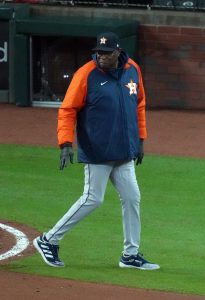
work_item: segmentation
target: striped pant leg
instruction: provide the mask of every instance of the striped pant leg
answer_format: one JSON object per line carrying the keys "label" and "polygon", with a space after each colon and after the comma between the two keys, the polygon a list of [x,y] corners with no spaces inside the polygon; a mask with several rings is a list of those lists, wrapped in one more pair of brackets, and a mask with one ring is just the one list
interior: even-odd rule
{"label": "striped pant leg", "polygon": [[98,207],[103,201],[106,188],[109,177],[112,170],[112,164],[110,163],[108,164],[86,164],[84,168],[84,191],[82,195],[71,207],[66,213],[57,223],[51,230],[45,233],[46,237],[50,243],[57,245],[62,238],[63,238],[65,233],[69,231],[72,228],[80,221]]}
{"label": "striped pant leg", "polygon": [[134,161],[129,161],[121,164],[117,164],[113,169],[110,177],[113,184],[117,191],[118,191],[121,202],[122,208],[122,217],[124,240],[124,253],[130,255],[134,255],[138,253],[139,246],[140,242],[141,224],[140,217],[140,193],[136,177]]}

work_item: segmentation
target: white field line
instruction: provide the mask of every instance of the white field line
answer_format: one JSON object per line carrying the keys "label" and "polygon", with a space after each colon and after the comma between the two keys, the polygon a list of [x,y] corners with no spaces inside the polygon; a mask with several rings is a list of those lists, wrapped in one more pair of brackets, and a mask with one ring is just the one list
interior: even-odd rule
{"label": "white field line", "polygon": [[10,226],[0,223],[0,228],[1,228],[6,231],[15,236],[16,240],[16,244],[8,251],[0,255],[0,260],[3,260],[17,255],[24,251],[28,246],[29,245],[29,241],[26,235],[22,232]]}

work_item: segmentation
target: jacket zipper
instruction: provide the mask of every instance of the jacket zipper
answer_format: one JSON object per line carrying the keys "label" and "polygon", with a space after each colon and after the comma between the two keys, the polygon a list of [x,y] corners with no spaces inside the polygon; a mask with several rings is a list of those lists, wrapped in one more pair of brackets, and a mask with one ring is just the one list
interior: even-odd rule
{"label": "jacket zipper", "polygon": [[[129,141],[127,125],[127,117],[125,111],[126,113],[125,107],[124,98],[122,90],[121,83],[119,80],[117,83],[119,88],[120,94],[119,100],[121,109],[121,113],[123,122],[124,127],[123,125],[124,130],[123,131],[123,135],[125,143],[127,143],[127,145],[129,145]],[[128,158],[130,153],[129,149],[125,147],[124,152],[125,153]]]}

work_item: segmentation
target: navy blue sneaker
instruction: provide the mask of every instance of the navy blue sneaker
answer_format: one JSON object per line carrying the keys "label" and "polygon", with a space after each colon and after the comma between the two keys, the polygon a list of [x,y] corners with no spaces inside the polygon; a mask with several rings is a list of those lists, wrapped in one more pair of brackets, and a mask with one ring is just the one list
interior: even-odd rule
{"label": "navy blue sneaker", "polygon": [[143,255],[138,253],[137,255],[130,255],[122,254],[119,264],[119,267],[124,268],[136,268],[142,270],[156,270],[160,268],[161,267],[157,264],[156,264],[149,262],[143,258]]}
{"label": "navy blue sneaker", "polygon": [[62,262],[59,258],[58,254],[59,250],[59,246],[57,245],[50,244],[44,236],[43,235],[33,240],[33,244],[37,251],[39,252],[43,259],[45,263],[46,263],[50,266],[55,267],[64,267],[64,262]]}

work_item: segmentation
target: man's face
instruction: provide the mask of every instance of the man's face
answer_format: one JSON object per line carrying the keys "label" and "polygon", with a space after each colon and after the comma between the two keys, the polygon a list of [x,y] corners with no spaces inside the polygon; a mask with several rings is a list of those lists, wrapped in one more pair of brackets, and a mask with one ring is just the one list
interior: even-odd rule
{"label": "man's face", "polygon": [[104,70],[108,70],[110,69],[117,68],[118,64],[118,58],[120,54],[120,52],[119,50],[115,50],[111,52],[105,51],[98,51],[96,52],[97,56],[97,59],[99,67]]}

